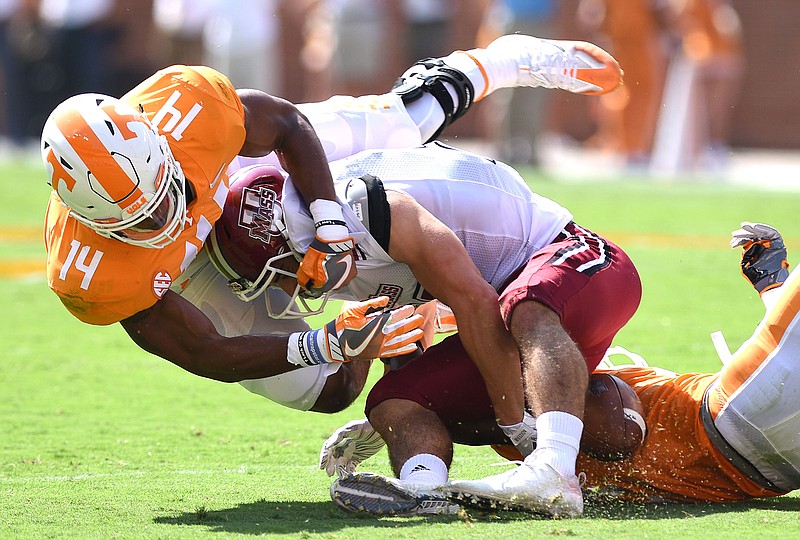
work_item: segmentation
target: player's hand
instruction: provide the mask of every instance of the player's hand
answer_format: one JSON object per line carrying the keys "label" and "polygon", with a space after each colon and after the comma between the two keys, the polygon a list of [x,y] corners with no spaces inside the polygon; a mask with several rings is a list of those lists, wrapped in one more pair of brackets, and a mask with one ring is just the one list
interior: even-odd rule
{"label": "player's hand", "polygon": [[740,247],[749,242],[771,240],[782,240],[782,237],[778,230],[771,226],[766,224],[761,223],[741,222],[741,228],[736,230],[731,233],[732,237],[730,244],[732,248]]}
{"label": "player's hand", "polygon": [[423,336],[423,317],[414,314],[413,306],[406,306],[390,311],[384,311],[389,299],[385,295],[362,302],[347,303],[338,317],[320,329],[292,334],[289,339],[288,361],[297,365],[307,366],[333,362],[345,362],[353,360],[369,360],[377,358],[388,358],[413,352],[417,349],[417,343]]}
{"label": "player's hand", "polygon": [[381,296],[370,300],[345,305],[338,318],[325,326],[330,336],[335,331],[345,360],[383,358],[389,358],[410,353],[417,349],[417,343],[423,336],[422,326],[424,318],[415,314],[413,306],[405,306],[389,311],[384,310],[389,301],[389,297]]}
{"label": "player's hand", "polygon": [[309,298],[318,298],[325,293],[345,286],[356,276],[357,272],[355,263],[354,240],[351,236],[340,240],[325,241],[317,235],[310,245],[303,258],[297,272],[298,283],[303,289],[303,296]]}
{"label": "player's hand", "polygon": [[326,471],[329,477],[335,474],[341,476],[354,473],[359,464],[374,455],[383,448],[385,444],[380,434],[375,431],[367,419],[352,421],[339,428],[324,442],[320,452],[319,468]]}
{"label": "player's hand", "polygon": [[742,247],[741,269],[743,274],[753,285],[759,294],[781,285],[789,276],[789,264],[787,260],[787,251],[781,235],[777,229],[768,225],[761,223],[742,222],[741,228],[732,232],[732,238],[730,244],[732,248]]}
{"label": "player's hand", "polygon": [[308,205],[313,218],[316,234],[305,255],[297,272],[298,283],[303,290],[303,295],[308,298],[317,298],[330,291],[343,287],[353,279],[357,272],[355,264],[355,243],[348,230],[341,205],[336,200],[316,199]]}
{"label": "player's hand", "polygon": [[522,422],[508,426],[498,425],[503,432],[520,452],[524,458],[533,452],[536,447],[536,441],[537,435],[535,418],[525,410]]}
{"label": "player's hand", "polygon": [[416,308],[415,313],[422,316],[424,320],[422,327],[424,336],[420,343],[423,351],[433,344],[433,341],[436,334],[453,332],[457,331],[456,319],[451,309],[437,300],[433,300],[421,305]]}

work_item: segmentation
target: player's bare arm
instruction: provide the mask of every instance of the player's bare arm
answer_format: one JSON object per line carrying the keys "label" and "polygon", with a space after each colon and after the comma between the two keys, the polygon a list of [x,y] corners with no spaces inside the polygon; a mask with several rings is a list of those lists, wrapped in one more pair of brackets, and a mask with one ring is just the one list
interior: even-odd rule
{"label": "player's bare arm", "polygon": [[[308,248],[297,274],[298,282],[312,297],[319,297],[325,292],[345,286],[356,276],[356,267],[354,263],[354,239],[350,237],[334,190],[332,178],[323,147],[307,118],[290,102],[256,90],[239,90],[238,94],[245,110],[246,140],[239,154],[246,156],[262,156],[274,151],[306,202],[313,216],[317,233],[314,241]],[[334,270],[343,267],[349,270],[344,276]]]}
{"label": "player's bare arm", "polygon": [[390,257],[409,265],[420,284],[430,293],[453,310],[463,344],[484,378],[500,424],[510,425],[520,422],[523,416],[524,400],[520,362],[517,347],[501,318],[497,292],[485,280],[454,233],[414,200],[404,194],[388,191],[387,196],[391,210]]}
{"label": "player's bare arm", "polygon": [[195,306],[172,291],[167,291],[162,298],[151,307],[121,321],[123,327],[137,345],[149,352],[165,359],[194,374],[224,382],[234,382],[271,376],[298,368],[287,363],[287,336],[247,335],[227,338],[218,333],[212,322]]}
{"label": "player's bare arm", "polygon": [[245,111],[246,140],[239,153],[244,156],[253,157],[263,156],[273,151],[278,155],[284,168],[291,176],[295,185],[309,204],[316,199],[336,200],[333,183],[323,148],[313,128],[306,117],[290,102],[257,90],[245,89],[237,91]]}
{"label": "player's bare arm", "polygon": [[274,376],[302,367],[327,363],[367,360],[405,354],[416,348],[416,343],[422,336],[423,317],[415,314],[410,306],[386,312],[371,313],[388,304],[388,297],[373,298],[365,302],[355,303],[322,329],[282,335],[253,334],[229,337],[222,336],[202,311],[176,293],[168,290],[163,297],[151,307],[121,321],[123,327],[137,345],[149,352],[165,359],[194,374],[224,382],[237,382]]}

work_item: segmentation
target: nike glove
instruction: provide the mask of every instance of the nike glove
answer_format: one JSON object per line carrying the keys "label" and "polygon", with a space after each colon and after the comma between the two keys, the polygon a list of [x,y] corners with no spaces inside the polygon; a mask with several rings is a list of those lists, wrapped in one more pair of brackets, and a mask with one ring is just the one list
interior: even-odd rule
{"label": "nike glove", "polygon": [[782,237],[777,229],[768,225],[760,223],[742,222],[740,229],[732,232],[732,237],[730,244],[732,248],[742,247],[741,272],[752,284],[759,294],[783,284],[789,276],[789,264],[787,260],[787,251]]}
{"label": "nike glove", "polygon": [[315,238],[309,246],[297,271],[297,280],[303,291],[303,296],[307,298],[318,298],[325,293],[342,287],[349,283],[357,274],[355,263],[355,243],[348,230],[342,215],[342,208],[337,202],[319,199],[314,201],[309,205],[316,228]]}
{"label": "nike glove", "polygon": [[364,302],[350,303],[337,318],[320,329],[294,333],[289,336],[287,361],[296,365],[307,366],[335,362],[343,362],[379,358],[388,358],[413,352],[417,349],[417,343],[423,336],[423,316],[415,315],[413,306],[406,306],[390,311],[383,310],[390,300],[387,296],[381,296]]}

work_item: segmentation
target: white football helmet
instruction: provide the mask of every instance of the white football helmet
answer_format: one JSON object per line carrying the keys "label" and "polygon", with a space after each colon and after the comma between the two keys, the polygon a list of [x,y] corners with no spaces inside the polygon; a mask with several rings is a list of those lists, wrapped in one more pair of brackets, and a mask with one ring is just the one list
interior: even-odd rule
{"label": "white football helmet", "polygon": [[186,219],[185,178],[169,147],[165,136],[158,133],[143,113],[121,100],[100,94],[84,94],[68,98],[51,113],[44,127],[41,142],[42,158],[49,177],[49,184],[69,208],[72,216],[101,235],[140,247],[161,248],[175,240],[183,229]]}

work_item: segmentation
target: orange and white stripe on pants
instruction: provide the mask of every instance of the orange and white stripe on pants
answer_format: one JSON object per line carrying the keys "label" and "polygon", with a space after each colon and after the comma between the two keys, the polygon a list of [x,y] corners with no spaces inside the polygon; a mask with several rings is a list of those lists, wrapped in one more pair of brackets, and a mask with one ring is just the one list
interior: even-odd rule
{"label": "orange and white stripe on pants", "polygon": [[800,270],[796,269],[782,287],[776,303],[770,308],[752,336],[740,348],[721,372],[718,380],[709,391],[709,411],[719,432],[732,447],[774,485],[786,490],[795,489],[800,485],[800,395],[800,303]]}

